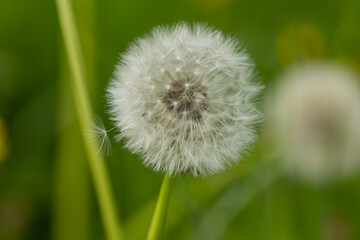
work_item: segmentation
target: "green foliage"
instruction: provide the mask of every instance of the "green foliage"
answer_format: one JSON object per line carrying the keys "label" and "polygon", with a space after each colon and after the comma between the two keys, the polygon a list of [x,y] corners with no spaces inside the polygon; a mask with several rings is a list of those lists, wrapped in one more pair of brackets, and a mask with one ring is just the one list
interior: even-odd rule
{"label": "green foliage", "polygon": [[[33,239],[104,239],[105,235],[84,157],[84,149],[79,137],[80,131],[71,106],[70,79],[64,72],[64,51],[54,2],[46,0],[28,1],[2,1],[0,9],[0,116],[6,131],[7,158],[0,160],[0,239],[8,240]],[[110,79],[118,56],[134,38],[141,36],[154,26],[182,20],[206,22],[242,40],[256,63],[259,75],[268,87],[272,86],[274,77],[287,66],[305,59],[333,59],[345,62],[360,72],[360,32],[357,27],[360,20],[360,1],[353,0],[339,1],[291,1],[279,0],[275,1],[197,0],[174,1],[158,0],[107,1],[73,0],[85,59],[86,69],[90,79],[90,96],[96,111],[104,120],[107,127],[111,127],[106,110],[104,90]],[[281,175],[277,166],[272,160],[274,155],[266,136],[261,136],[256,148],[246,159],[224,173],[204,179],[185,176],[174,180],[167,219],[165,239],[254,239],[275,240],[360,239],[359,177],[324,187],[313,187]],[[161,184],[162,176],[144,167],[139,159],[125,150],[122,143],[113,143],[112,153],[106,160],[115,193],[116,200],[127,239],[145,239]]]}

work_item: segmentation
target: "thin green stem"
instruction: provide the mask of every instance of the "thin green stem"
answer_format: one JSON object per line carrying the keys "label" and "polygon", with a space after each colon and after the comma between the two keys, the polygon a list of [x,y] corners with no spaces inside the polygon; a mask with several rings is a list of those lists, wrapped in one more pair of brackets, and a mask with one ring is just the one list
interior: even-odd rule
{"label": "thin green stem", "polygon": [[73,75],[72,88],[77,114],[83,134],[82,134],[88,158],[88,163],[95,187],[96,194],[99,202],[100,210],[107,238],[111,240],[118,240],[122,239],[122,231],[118,220],[116,207],[110,181],[104,160],[96,151],[96,143],[85,134],[87,129],[91,126],[92,112],[89,98],[86,87],[86,77],[83,58],[81,52],[77,29],[76,29],[72,7],[69,0],[56,0],[58,15],[70,66]]}
{"label": "thin green stem", "polygon": [[161,239],[165,225],[168,206],[170,196],[172,181],[173,179],[167,174],[165,174],[162,184],[157,203],[156,207],[150,227],[147,238],[147,240],[157,240]]}

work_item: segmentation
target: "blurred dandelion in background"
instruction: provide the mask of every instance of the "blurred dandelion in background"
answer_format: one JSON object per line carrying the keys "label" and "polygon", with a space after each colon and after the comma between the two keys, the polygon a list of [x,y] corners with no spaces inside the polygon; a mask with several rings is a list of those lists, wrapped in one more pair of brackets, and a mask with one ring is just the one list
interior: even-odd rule
{"label": "blurred dandelion in background", "polygon": [[280,78],[267,99],[268,126],[274,134],[281,145],[281,149],[285,152],[284,163],[290,174],[315,183],[321,183],[331,180],[345,178],[356,172],[360,166],[360,90],[358,77],[354,71],[345,65],[333,62],[320,62],[296,66],[286,71]]}
{"label": "blurred dandelion in background", "polygon": [[149,35],[139,39],[123,54],[114,74],[114,78],[108,88],[108,93],[111,115],[117,126],[121,131],[119,137],[127,140],[127,147],[134,152],[143,156],[145,165],[150,166],[157,171],[161,170],[166,171],[170,174],[179,174],[188,172],[195,176],[219,172],[238,160],[255,140],[255,126],[261,120],[261,115],[255,105],[254,101],[262,87],[254,83],[253,64],[245,50],[234,39],[226,37],[220,32],[202,24],[189,25],[184,23],[180,23],[172,26],[155,28]]}

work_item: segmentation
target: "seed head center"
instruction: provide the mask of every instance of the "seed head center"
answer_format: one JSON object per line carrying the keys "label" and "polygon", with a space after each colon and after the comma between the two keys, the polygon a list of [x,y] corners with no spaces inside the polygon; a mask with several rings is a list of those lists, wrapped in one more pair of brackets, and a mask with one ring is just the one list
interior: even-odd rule
{"label": "seed head center", "polygon": [[207,88],[199,83],[194,81],[190,77],[186,78],[181,78],[173,81],[165,91],[162,98],[162,102],[165,104],[167,109],[178,117],[185,118],[189,120],[193,120],[200,121],[203,117],[204,112],[208,109],[209,105],[209,101],[207,97]]}

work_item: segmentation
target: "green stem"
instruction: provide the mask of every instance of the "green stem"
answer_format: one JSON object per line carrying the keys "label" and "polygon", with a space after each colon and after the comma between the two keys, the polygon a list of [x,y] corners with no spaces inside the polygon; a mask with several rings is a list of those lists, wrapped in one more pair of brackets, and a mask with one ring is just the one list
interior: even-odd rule
{"label": "green stem", "polygon": [[161,188],[155,211],[153,217],[150,228],[148,233],[147,240],[157,240],[161,239],[163,232],[165,224],[167,211],[169,202],[172,179],[168,174],[165,174]]}
{"label": "green stem", "polygon": [[90,170],[94,183],[97,196],[99,202],[100,210],[107,238],[111,240],[117,240],[122,239],[122,233],[117,215],[117,210],[115,204],[114,197],[104,159],[96,153],[96,143],[87,136],[86,131],[91,125],[92,113],[90,102],[86,87],[86,77],[83,58],[81,53],[80,44],[74,19],[72,8],[69,0],[56,0],[58,15],[70,66],[73,75],[72,88],[77,114],[83,134],[82,135],[88,157],[88,162]]}

